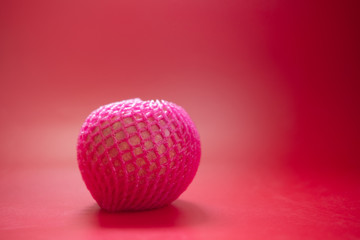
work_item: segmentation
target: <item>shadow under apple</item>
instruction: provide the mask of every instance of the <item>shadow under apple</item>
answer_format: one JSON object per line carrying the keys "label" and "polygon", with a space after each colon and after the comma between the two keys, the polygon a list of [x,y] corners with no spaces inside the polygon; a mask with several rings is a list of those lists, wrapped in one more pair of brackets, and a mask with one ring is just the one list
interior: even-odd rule
{"label": "shadow under apple", "polygon": [[178,199],[169,205],[161,208],[143,211],[123,212],[118,212],[112,213],[101,209],[96,205],[86,210],[86,215],[90,215],[95,225],[101,228],[152,228],[173,227],[177,227],[200,224],[205,222],[208,220],[208,216],[200,206],[188,201]]}

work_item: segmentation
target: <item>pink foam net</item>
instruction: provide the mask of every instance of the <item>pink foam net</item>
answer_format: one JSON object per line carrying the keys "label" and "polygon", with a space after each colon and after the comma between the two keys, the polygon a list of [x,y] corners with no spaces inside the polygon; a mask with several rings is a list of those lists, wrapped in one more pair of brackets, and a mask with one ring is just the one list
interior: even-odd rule
{"label": "pink foam net", "polygon": [[166,101],[142,101],[138,99],[131,99],[102,106],[90,114],[83,125],[78,140],[78,163],[84,181],[90,192],[101,208],[111,211],[151,209],[167,205],[179,197],[192,181],[198,168],[201,153],[199,136],[194,124],[188,115],[181,107]]}

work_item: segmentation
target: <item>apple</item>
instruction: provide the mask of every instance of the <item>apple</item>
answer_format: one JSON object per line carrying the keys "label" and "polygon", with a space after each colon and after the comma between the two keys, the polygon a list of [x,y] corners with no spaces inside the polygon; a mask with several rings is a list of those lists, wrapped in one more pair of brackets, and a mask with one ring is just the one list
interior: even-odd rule
{"label": "apple", "polygon": [[77,150],[78,165],[83,179],[92,196],[101,208],[110,211],[143,210],[162,207],[169,204],[178,198],[187,188],[192,181],[198,169],[201,153],[200,140],[198,132],[194,124],[184,109],[173,103],[162,100],[143,101],[137,98],[113,103],[102,106],[91,113],[87,118],[82,126],[78,139]]}

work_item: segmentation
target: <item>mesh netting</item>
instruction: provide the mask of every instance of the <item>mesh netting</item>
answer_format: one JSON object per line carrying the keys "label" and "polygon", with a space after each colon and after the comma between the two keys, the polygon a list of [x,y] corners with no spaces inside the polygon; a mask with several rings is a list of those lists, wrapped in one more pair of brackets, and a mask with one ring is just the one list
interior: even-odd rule
{"label": "mesh netting", "polygon": [[101,208],[111,211],[130,210],[140,210],[161,207],[174,201],[188,186],[194,177],[200,161],[200,142],[198,133],[188,114],[181,107],[166,101],[142,101],[138,99],[132,99],[106,105],[101,107],[90,114],[83,125],[78,140],[78,160],[80,171],[88,189]]}

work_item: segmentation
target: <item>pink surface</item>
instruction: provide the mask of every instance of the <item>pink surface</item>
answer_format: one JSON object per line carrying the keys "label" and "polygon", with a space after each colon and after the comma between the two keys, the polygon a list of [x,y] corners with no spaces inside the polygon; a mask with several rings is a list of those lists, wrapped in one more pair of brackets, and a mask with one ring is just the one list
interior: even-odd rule
{"label": "pink surface", "polygon": [[[359,27],[358,1],[345,0],[323,1],[256,0],[242,1],[231,0],[135,1],[36,0],[32,1],[4,1],[0,3],[0,210],[0,239],[229,239],[360,239],[360,160]],[[135,97],[143,99],[165,99],[184,107],[196,125],[202,141],[202,158],[197,175],[187,191],[169,207],[153,211],[110,215],[100,210],[83,183],[77,167],[76,154],[77,137],[82,124],[90,112],[101,105]]]}
{"label": "pink surface", "polygon": [[70,168],[24,169],[20,170],[2,169],[0,189],[2,193],[1,204],[0,234],[2,239],[21,239],[25,238],[38,239],[159,239],[240,239],[244,238],[257,239],[356,239],[360,237],[359,219],[360,215],[359,200],[360,194],[357,176],[340,177],[335,175],[312,178],[291,173],[285,170],[273,170],[238,168],[207,164],[201,165],[194,182],[184,194],[170,206],[160,209],[134,213],[111,214],[100,210],[84,186],[75,164]]}
{"label": "pink surface", "polygon": [[189,185],[193,179],[198,168],[201,154],[200,139],[199,135],[194,124],[184,109],[173,103],[162,100],[143,101],[139,99],[131,99],[108,104],[100,107],[92,112],[85,121],[79,134],[77,149],[77,157],[80,171],[88,189],[101,208],[110,211],[133,210],[145,210],[162,207],[169,204],[178,198]]}

